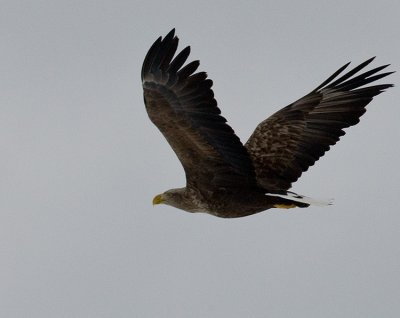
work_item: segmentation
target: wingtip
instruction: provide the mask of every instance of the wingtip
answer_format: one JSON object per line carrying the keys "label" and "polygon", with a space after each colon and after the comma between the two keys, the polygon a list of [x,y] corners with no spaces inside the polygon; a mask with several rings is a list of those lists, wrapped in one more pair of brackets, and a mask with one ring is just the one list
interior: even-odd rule
{"label": "wingtip", "polygon": [[342,66],[342,68],[343,70],[348,67],[351,63],[351,61],[350,61],[346,63]]}
{"label": "wingtip", "polygon": [[175,28],[174,28],[170,30],[164,38],[164,40],[167,39],[172,39],[174,37],[175,33]]}
{"label": "wingtip", "polygon": [[[384,69],[392,65],[390,64],[384,64],[386,65],[382,65],[382,69]],[[393,72],[392,71],[392,73],[393,73]]]}
{"label": "wingtip", "polygon": [[176,38],[175,33],[175,29],[173,29],[162,39],[162,43],[165,43],[166,44],[172,41],[173,41],[174,38]]}
{"label": "wingtip", "polygon": [[366,60],[363,64],[368,65],[369,64],[376,59],[376,56],[372,56],[372,57]]}
{"label": "wingtip", "polygon": [[[365,61],[361,64],[359,65],[364,67],[366,66],[372,62],[374,59],[375,61],[376,56],[374,56],[370,58]],[[351,63],[351,61],[348,62],[344,65],[343,65],[341,69],[343,70],[348,67]],[[386,65],[388,66],[391,64]]]}
{"label": "wingtip", "polygon": [[190,54],[191,50],[191,46],[186,46],[184,50],[187,50],[187,53]]}
{"label": "wingtip", "polygon": [[373,61],[375,60],[376,56],[374,56],[368,59],[363,63],[360,65],[364,65],[362,66],[364,67],[368,65]]}

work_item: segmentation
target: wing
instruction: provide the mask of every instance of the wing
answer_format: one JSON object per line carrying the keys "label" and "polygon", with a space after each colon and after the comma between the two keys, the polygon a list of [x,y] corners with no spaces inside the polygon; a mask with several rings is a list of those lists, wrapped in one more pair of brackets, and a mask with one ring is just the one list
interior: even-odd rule
{"label": "wing", "polygon": [[198,186],[206,183],[208,188],[215,187],[240,187],[256,184],[254,170],[249,156],[246,149],[227,122],[225,118],[221,116],[212,89],[212,81],[208,79],[205,72],[194,73],[199,65],[199,61],[194,61],[182,67],[190,52],[190,47],[186,47],[173,60],[178,44],[178,40],[173,30],[163,39],[157,39],[147,54],[144,61],[141,74],[146,108],[151,121],[157,126],[172,147],[182,164],[185,172],[188,185]]}
{"label": "wing", "polygon": [[265,189],[269,191],[287,190],[301,175],[305,171],[311,166],[345,134],[343,128],[349,127],[358,123],[360,118],[366,111],[365,107],[374,97],[393,85],[385,84],[359,88],[394,72],[377,73],[389,65],[382,66],[353,77],[357,73],[370,63],[375,58],[371,58],[337,79],[339,75],[350,63],[343,66],[313,91],[299,100],[277,112],[267,119],[259,124],[245,145],[251,157],[256,173],[257,182]]}

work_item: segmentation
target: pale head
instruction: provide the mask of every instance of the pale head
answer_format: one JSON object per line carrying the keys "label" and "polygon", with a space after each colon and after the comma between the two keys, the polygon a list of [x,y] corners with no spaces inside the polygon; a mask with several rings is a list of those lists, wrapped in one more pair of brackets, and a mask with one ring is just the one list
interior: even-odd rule
{"label": "pale head", "polygon": [[155,196],[152,201],[153,205],[166,204],[174,207],[180,209],[190,212],[204,212],[205,210],[203,206],[194,193],[186,188],[177,188],[175,189],[171,189],[164,192]]}

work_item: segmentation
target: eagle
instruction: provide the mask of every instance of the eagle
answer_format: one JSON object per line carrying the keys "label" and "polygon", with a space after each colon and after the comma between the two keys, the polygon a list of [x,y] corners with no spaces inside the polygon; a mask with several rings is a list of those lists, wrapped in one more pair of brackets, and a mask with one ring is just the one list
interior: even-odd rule
{"label": "eagle", "polygon": [[346,73],[342,74],[350,63],[341,67],[320,85],[303,97],[278,111],[258,125],[246,143],[242,143],[220,112],[212,89],[213,81],[207,77],[206,72],[196,72],[200,63],[196,60],[184,65],[190,53],[190,45],[176,55],[179,40],[173,28],[164,38],[159,37],[150,48],[144,60],[141,72],[145,106],[150,119],[162,133],[176,154],[182,165],[186,176],[186,187],[170,189],[154,197],[153,204],[166,204],[188,212],[201,212],[224,218],[234,218],[247,216],[273,208],[303,208],[312,205],[328,205],[330,202],[322,202],[288,191],[294,182],[345,134],[343,129],[357,124],[374,97],[393,85],[385,84],[368,85],[394,72],[380,72],[390,64],[381,66],[368,71],[363,70],[374,58],[369,59]]}

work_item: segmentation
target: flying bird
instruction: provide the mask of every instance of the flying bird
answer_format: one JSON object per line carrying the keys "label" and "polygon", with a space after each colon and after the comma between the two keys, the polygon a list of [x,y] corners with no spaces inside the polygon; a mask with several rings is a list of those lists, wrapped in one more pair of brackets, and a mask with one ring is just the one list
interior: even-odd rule
{"label": "flying bird", "polygon": [[175,56],[178,45],[178,39],[173,28],[164,38],[159,37],[150,48],[144,60],[141,73],[145,107],[149,117],[162,133],[180,160],[186,175],[186,187],[168,190],[154,197],[153,204],[166,204],[190,212],[201,212],[224,218],[232,218],[248,216],[272,208],[282,208],[307,207],[311,205],[324,205],[325,203],[288,191],[294,182],[345,134],[343,129],[357,124],[373,97],[394,85],[390,84],[379,84],[366,86],[394,72],[380,72],[389,65],[384,65],[368,71],[363,69],[375,59],[373,57],[342,75],[349,63],[340,68],[321,84],[305,96],[278,111],[258,125],[244,146],[220,112],[212,88],[213,81],[208,79],[206,72],[195,72],[199,66],[198,59],[184,65],[190,53],[189,45]]}

